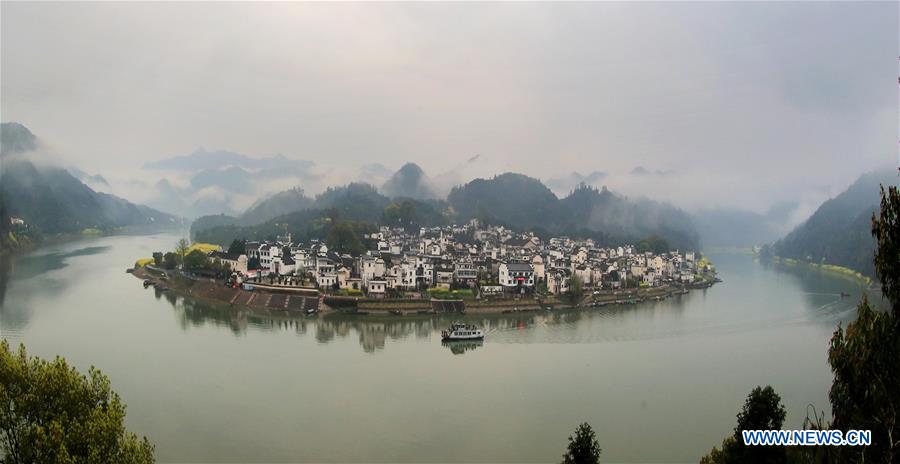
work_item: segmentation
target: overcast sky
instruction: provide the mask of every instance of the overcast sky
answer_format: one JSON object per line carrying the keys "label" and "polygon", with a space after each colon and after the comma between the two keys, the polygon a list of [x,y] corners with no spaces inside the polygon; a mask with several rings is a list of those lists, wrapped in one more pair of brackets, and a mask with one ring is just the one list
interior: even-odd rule
{"label": "overcast sky", "polygon": [[[2,2],[1,111],[3,121],[20,121],[84,171],[142,176],[139,167],[145,161],[189,153],[199,147],[231,150],[256,156],[279,153],[348,172],[360,164],[379,162],[393,169],[413,160],[435,177],[481,154],[466,174],[487,176],[509,169],[545,179],[575,171],[611,173],[605,183],[620,191],[670,200],[685,207],[737,206],[762,210],[781,199],[816,202],[843,189],[862,171],[898,162],[898,3],[714,3],[280,4],[146,3],[30,4]],[[669,174],[630,175],[636,165]]]}

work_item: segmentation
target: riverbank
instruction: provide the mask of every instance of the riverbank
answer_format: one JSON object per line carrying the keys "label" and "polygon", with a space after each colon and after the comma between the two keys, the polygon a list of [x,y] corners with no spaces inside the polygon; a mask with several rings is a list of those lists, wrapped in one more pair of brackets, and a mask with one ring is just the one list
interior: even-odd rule
{"label": "riverbank", "polygon": [[278,312],[305,316],[315,314],[342,313],[363,316],[398,316],[459,313],[480,314],[520,313],[546,310],[583,309],[619,305],[630,305],[650,301],[657,301],[688,293],[692,289],[708,288],[719,280],[711,277],[689,286],[663,286],[611,291],[593,292],[574,302],[566,297],[536,295],[496,298],[448,300],[430,299],[375,299],[321,295],[315,288],[298,288],[273,285],[253,284],[254,290],[237,289],[226,287],[220,282],[206,278],[192,278],[175,271],[165,271],[148,265],[133,269],[134,277],[147,281],[147,286],[161,292],[173,292],[215,304],[247,309],[262,313]]}
{"label": "riverbank", "polygon": [[873,286],[873,279],[853,269],[839,265],[815,263],[791,258],[785,258],[777,256],[771,256],[771,262],[776,264],[788,266],[802,266],[811,269],[852,280],[857,282],[868,288]]}

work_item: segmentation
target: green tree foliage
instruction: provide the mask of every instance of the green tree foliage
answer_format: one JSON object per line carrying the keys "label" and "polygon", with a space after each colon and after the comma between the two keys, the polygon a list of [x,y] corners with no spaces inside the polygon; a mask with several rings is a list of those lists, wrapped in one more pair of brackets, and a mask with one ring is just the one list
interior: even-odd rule
{"label": "green tree foliage", "polygon": [[[857,319],[848,324],[846,330],[839,325],[832,338],[827,357],[835,376],[829,394],[833,419],[832,424],[821,424],[828,428],[846,431],[850,429],[872,430],[872,445],[863,447],[834,447],[827,449],[791,450],[790,456],[802,462],[851,462],[892,463],[900,460],[900,432],[897,427],[900,408],[900,299],[897,286],[900,281],[900,196],[896,187],[882,188],[879,214],[871,215],[871,230],[876,242],[874,265],[876,274],[882,282],[882,292],[891,305],[891,310],[886,312],[875,311],[865,297],[859,302]],[[724,441],[721,450],[714,448],[710,454],[701,459],[701,463],[763,462],[759,460],[745,461],[746,457],[739,453],[742,443],[737,433]],[[757,414],[739,414],[739,427],[750,425],[757,429],[770,428],[781,421],[766,421],[766,417],[784,420],[782,412],[777,415]],[[752,402],[771,410],[773,402],[771,398]]]}
{"label": "green tree foliage", "polygon": [[27,355],[23,345],[16,353],[11,351],[8,342],[4,340],[0,344],[0,462],[7,464],[41,464],[45,463],[88,464],[102,464],[111,463],[134,464],[154,463],[153,447],[146,438],[139,438],[124,428],[125,406],[116,393],[111,390],[108,378],[92,367],[86,377],[70,366],[61,358],[49,361]]}
{"label": "green tree foliage", "polygon": [[[782,257],[845,266],[872,277],[876,276],[872,256],[877,243],[871,232],[871,216],[879,212],[879,185],[897,185],[897,171],[892,169],[884,169],[862,175],[845,191],[824,203],[804,222],[773,246],[774,254]],[[897,260],[896,247],[893,256]]]}
{"label": "green tree foliage", "polygon": [[338,222],[331,227],[328,233],[326,241],[329,248],[340,254],[348,253],[352,255],[358,255],[365,252],[365,248],[359,238],[353,224],[346,222]]}
{"label": "green tree foliage", "polygon": [[191,270],[210,269],[211,263],[208,255],[200,250],[193,250],[184,257],[183,267],[186,269]]}
{"label": "green tree foliage", "polygon": [[741,430],[777,430],[781,429],[786,416],[786,412],[780,397],[771,386],[761,387],[757,385],[748,396],[742,409],[737,416],[737,424],[732,435],[728,437],[723,441],[721,449],[714,448],[711,452],[700,460],[701,464],[758,463],[762,464],[773,463],[784,463],[787,459],[786,449],[782,447],[766,446],[744,446]]}
{"label": "green tree foliage", "polygon": [[639,241],[636,245],[637,251],[642,253],[649,251],[655,254],[661,254],[666,253],[671,250],[670,246],[666,240],[658,235],[654,234]]}
{"label": "green tree foliage", "polygon": [[163,262],[164,268],[168,270],[174,270],[177,266],[178,260],[178,256],[173,252],[166,252],[163,258]]}
{"label": "green tree foliage", "polygon": [[247,263],[248,270],[256,270],[260,269],[261,265],[260,260],[258,257],[252,257],[248,259],[248,265]]}
{"label": "green tree foliage", "polygon": [[163,265],[164,261],[164,256],[162,252],[153,252],[152,257],[156,266],[160,267]]}
{"label": "green tree foliage", "polygon": [[228,248],[227,254],[238,256],[246,253],[246,243],[244,240],[234,239]]}
{"label": "green tree foliage", "polygon": [[569,280],[569,288],[567,294],[568,297],[573,304],[580,302],[584,295],[584,288],[583,281],[579,275],[573,273]]}
{"label": "green tree foliage", "polygon": [[393,202],[385,208],[383,216],[382,223],[386,225],[403,227],[407,229],[418,228],[418,219],[414,202],[410,200],[404,200],[399,202]]}
{"label": "green tree foliage", "polygon": [[881,206],[879,216],[872,215],[872,234],[876,237],[875,266],[876,272],[882,283],[882,292],[893,308],[888,312],[876,312],[865,297],[859,304],[857,319],[847,325],[846,331],[839,326],[832,338],[828,357],[835,378],[829,393],[833,418],[832,429],[872,429],[872,445],[867,447],[847,447],[836,450],[842,462],[896,462],[900,457],[900,431],[897,426],[900,412],[900,298],[898,284],[900,280],[900,198],[897,187],[881,188]]}
{"label": "green tree foliage", "polygon": [[842,462],[893,462],[900,457],[900,434],[897,427],[900,408],[900,327],[897,316],[889,312],[875,312],[864,297],[858,306],[857,320],[849,323],[845,331],[839,326],[832,339],[828,359],[835,377],[828,396],[831,402],[833,421],[830,428],[843,430],[854,429],[873,431],[872,445],[867,447],[850,447],[838,450]]}
{"label": "green tree foliage", "polygon": [[597,464],[602,450],[599,445],[596,435],[591,426],[586,422],[579,425],[576,430],[574,436],[569,436],[569,441],[566,452],[563,456],[562,464]]}
{"label": "green tree foliage", "polygon": [[877,275],[882,284],[883,295],[892,303],[892,309],[896,316],[900,309],[900,190],[894,186],[890,186],[886,191],[882,185],[881,190],[880,217],[872,216],[872,233],[877,243],[874,260]]}

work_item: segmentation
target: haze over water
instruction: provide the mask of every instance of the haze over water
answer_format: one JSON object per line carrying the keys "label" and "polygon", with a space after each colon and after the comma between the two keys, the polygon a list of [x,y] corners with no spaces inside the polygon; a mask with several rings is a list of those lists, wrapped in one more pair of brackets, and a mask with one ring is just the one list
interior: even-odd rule
{"label": "haze over water", "polygon": [[837,324],[853,316],[860,292],[855,282],[803,269],[777,269],[760,264],[749,254],[709,253],[723,281],[709,289],[660,302],[576,312],[465,317],[487,329],[486,339],[482,345],[446,347],[440,343],[439,331],[452,319],[419,317],[366,318],[345,316],[293,319],[255,315],[200,303],[145,288],[123,269],[155,250],[171,248],[179,234],[94,238],[47,247],[9,262],[0,312],[0,336],[43,357],[63,356],[82,371],[93,364],[105,372],[128,406],[128,427],[154,441],[159,462],[434,461],[546,462],[558,460],[574,427],[586,420],[596,429],[605,462],[695,462],[734,427],[735,415],[753,386],[771,384],[783,399],[788,412],[785,428],[801,427],[808,403],[826,409],[831,376],[825,357],[829,339]]}

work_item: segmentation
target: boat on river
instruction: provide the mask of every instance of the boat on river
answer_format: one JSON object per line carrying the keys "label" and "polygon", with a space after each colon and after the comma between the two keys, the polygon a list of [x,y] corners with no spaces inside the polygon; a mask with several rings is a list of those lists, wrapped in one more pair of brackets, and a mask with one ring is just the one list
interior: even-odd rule
{"label": "boat on river", "polygon": [[485,337],[483,331],[476,326],[471,324],[465,324],[460,322],[456,322],[451,324],[448,328],[441,333],[442,341],[463,340],[481,340]]}

